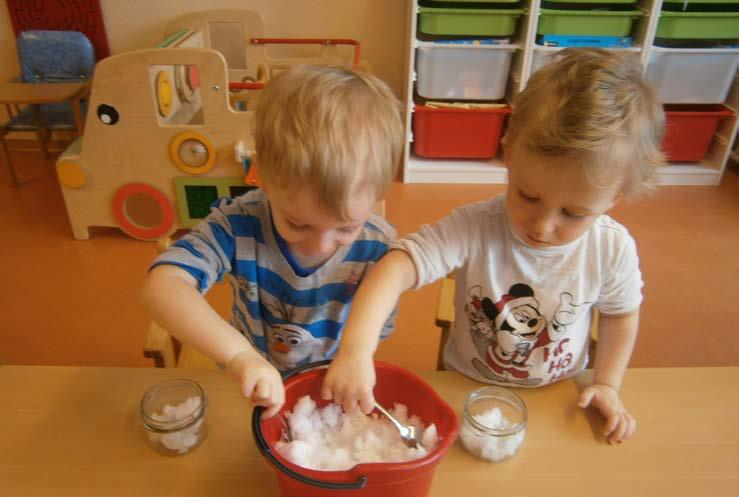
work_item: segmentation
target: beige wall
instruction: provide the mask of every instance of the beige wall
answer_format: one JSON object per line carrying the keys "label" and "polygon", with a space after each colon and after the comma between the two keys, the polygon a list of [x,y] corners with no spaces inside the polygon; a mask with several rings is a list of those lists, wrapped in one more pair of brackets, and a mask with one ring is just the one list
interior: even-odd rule
{"label": "beige wall", "polygon": [[[402,90],[405,43],[405,0],[171,0],[101,0],[102,9],[110,47],[112,54],[154,46],[162,37],[165,25],[169,19],[187,13],[210,9],[247,8],[259,12],[264,19],[266,37],[325,37],[358,39],[363,45],[363,57],[371,63],[375,74],[388,82],[399,95]],[[18,74],[18,68],[13,31],[7,14],[6,0],[0,0],[0,78],[6,80]]]}
{"label": "beige wall", "polygon": [[15,38],[10,20],[7,14],[7,9],[6,0],[0,0],[0,81],[7,81],[19,75],[19,68],[17,60]]}

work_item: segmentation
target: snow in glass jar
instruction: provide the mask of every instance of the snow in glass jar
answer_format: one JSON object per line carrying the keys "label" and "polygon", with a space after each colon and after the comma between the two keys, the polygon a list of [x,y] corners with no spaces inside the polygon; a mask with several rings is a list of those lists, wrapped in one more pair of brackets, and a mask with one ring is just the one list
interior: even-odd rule
{"label": "snow in glass jar", "polygon": [[156,384],[145,393],[140,403],[140,416],[151,446],[157,451],[166,455],[182,455],[190,452],[200,445],[206,437],[207,429],[206,421],[207,401],[206,395],[200,385],[192,380],[184,379],[173,379]]}
{"label": "snow in glass jar", "polygon": [[524,403],[516,394],[509,390],[501,387],[490,386],[475,390],[468,397],[464,406],[463,419],[460,436],[464,446],[471,453],[477,457],[486,460],[496,462],[512,457],[517,453],[525,437],[527,417],[527,411]]}

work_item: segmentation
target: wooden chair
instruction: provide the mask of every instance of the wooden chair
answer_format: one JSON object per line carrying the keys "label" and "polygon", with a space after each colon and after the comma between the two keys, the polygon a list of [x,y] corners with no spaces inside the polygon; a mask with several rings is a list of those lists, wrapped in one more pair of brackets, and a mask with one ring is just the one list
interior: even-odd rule
{"label": "wooden chair", "polygon": [[441,328],[441,333],[436,368],[438,370],[444,370],[443,353],[445,345],[448,339],[451,328],[454,322],[455,314],[454,304],[455,290],[455,282],[453,277],[445,277],[442,281],[438,299],[435,320],[435,325]]}
{"label": "wooden chair", "polygon": [[0,103],[5,105],[9,121],[0,124],[0,155],[8,167],[13,187],[19,184],[5,139],[6,134],[16,131],[35,131],[44,158],[49,159],[47,143],[52,131],[76,130],[78,138],[82,134],[84,121],[84,101],[88,95],[95,62],[92,45],[83,33],[73,31],[59,31],[29,30],[21,33],[17,41],[18,58],[21,70],[20,82],[3,83],[0,87]]}
{"label": "wooden chair", "polygon": [[172,368],[170,367],[203,369],[217,369],[216,363],[209,358],[190,347],[181,344],[177,339],[173,337],[156,322],[152,321],[149,328],[144,349],[144,356],[154,360],[155,367]]}
{"label": "wooden chair", "polygon": [[[441,330],[440,344],[437,359],[437,370],[444,370],[443,355],[443,351],[452,326],[454,322],[455,312],[454,306],[455,290],[455,281],[452,274],[442,280],[436,311],[435,323]],[[590,334],[591,338],[589,350],[589,359],[588,368],[592,368],[595,360],[596,347],[598,336],[598,321],[599,315],[597,310],[593,308],[593,319],[591,325]]]}
{"label": "wooden chair", "polygon": [[[156,322],[152,320],[149,327],[143,351],[145,357],[153,359],[155,367],[166,368],[176,367],[181,368],[214,369],[218,367],[214,361],[192,348],[184,345],[171,335]],[[172,240],[168,237],[157,241],[157,253],[162,252],[171,246]]]}

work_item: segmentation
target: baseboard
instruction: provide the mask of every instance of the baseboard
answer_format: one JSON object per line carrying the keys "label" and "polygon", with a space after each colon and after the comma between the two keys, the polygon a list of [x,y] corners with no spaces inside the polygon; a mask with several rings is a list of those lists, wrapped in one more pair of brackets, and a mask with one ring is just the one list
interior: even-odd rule
{"label": "baseboard", "polygon": [[[6,136],[5,141],[10,151],[40,151],[39,142],[34,132],[21,132],[29,136],[24,136],[19,132],[15,132]],[[52,153],[62,153],[76,138],[76,133],[58,132],[53,132],[52,139],[46,142],[48,150]]]}

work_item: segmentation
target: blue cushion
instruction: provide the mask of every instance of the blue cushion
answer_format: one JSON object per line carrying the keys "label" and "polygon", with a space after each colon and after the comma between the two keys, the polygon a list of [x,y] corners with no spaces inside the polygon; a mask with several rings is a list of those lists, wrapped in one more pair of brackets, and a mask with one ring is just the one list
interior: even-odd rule
{"label": "blue cushion", "polygon": [[77,82],[90,79],[93,73],[95,61],[94,52],[92,45],[85,35],[79,32],[71,31],[30,30],[21,32],[17,40],[17,46],[19,61],[21,68],[21,81],[29,83]]}
{"label": "blue cushion", "polygon": [[[80,82],[92,78],[95,62],[93,45],[83,33],[73,31],[28,30],[21,32],[17,40],[17,48],[21,72],[21,81],[25,83],[57,83]],[[44,104],[40,106],[42,119],[45,128],[55,130],[66,130],[75,129],[71,103]],[[21,113],[6,123],[6,127],[13,130],[32,130],[37,128],[36,117],[32,106],[26,106]],[[83,117],[86,110],[86,103],[83,102],[82,109]]]}

